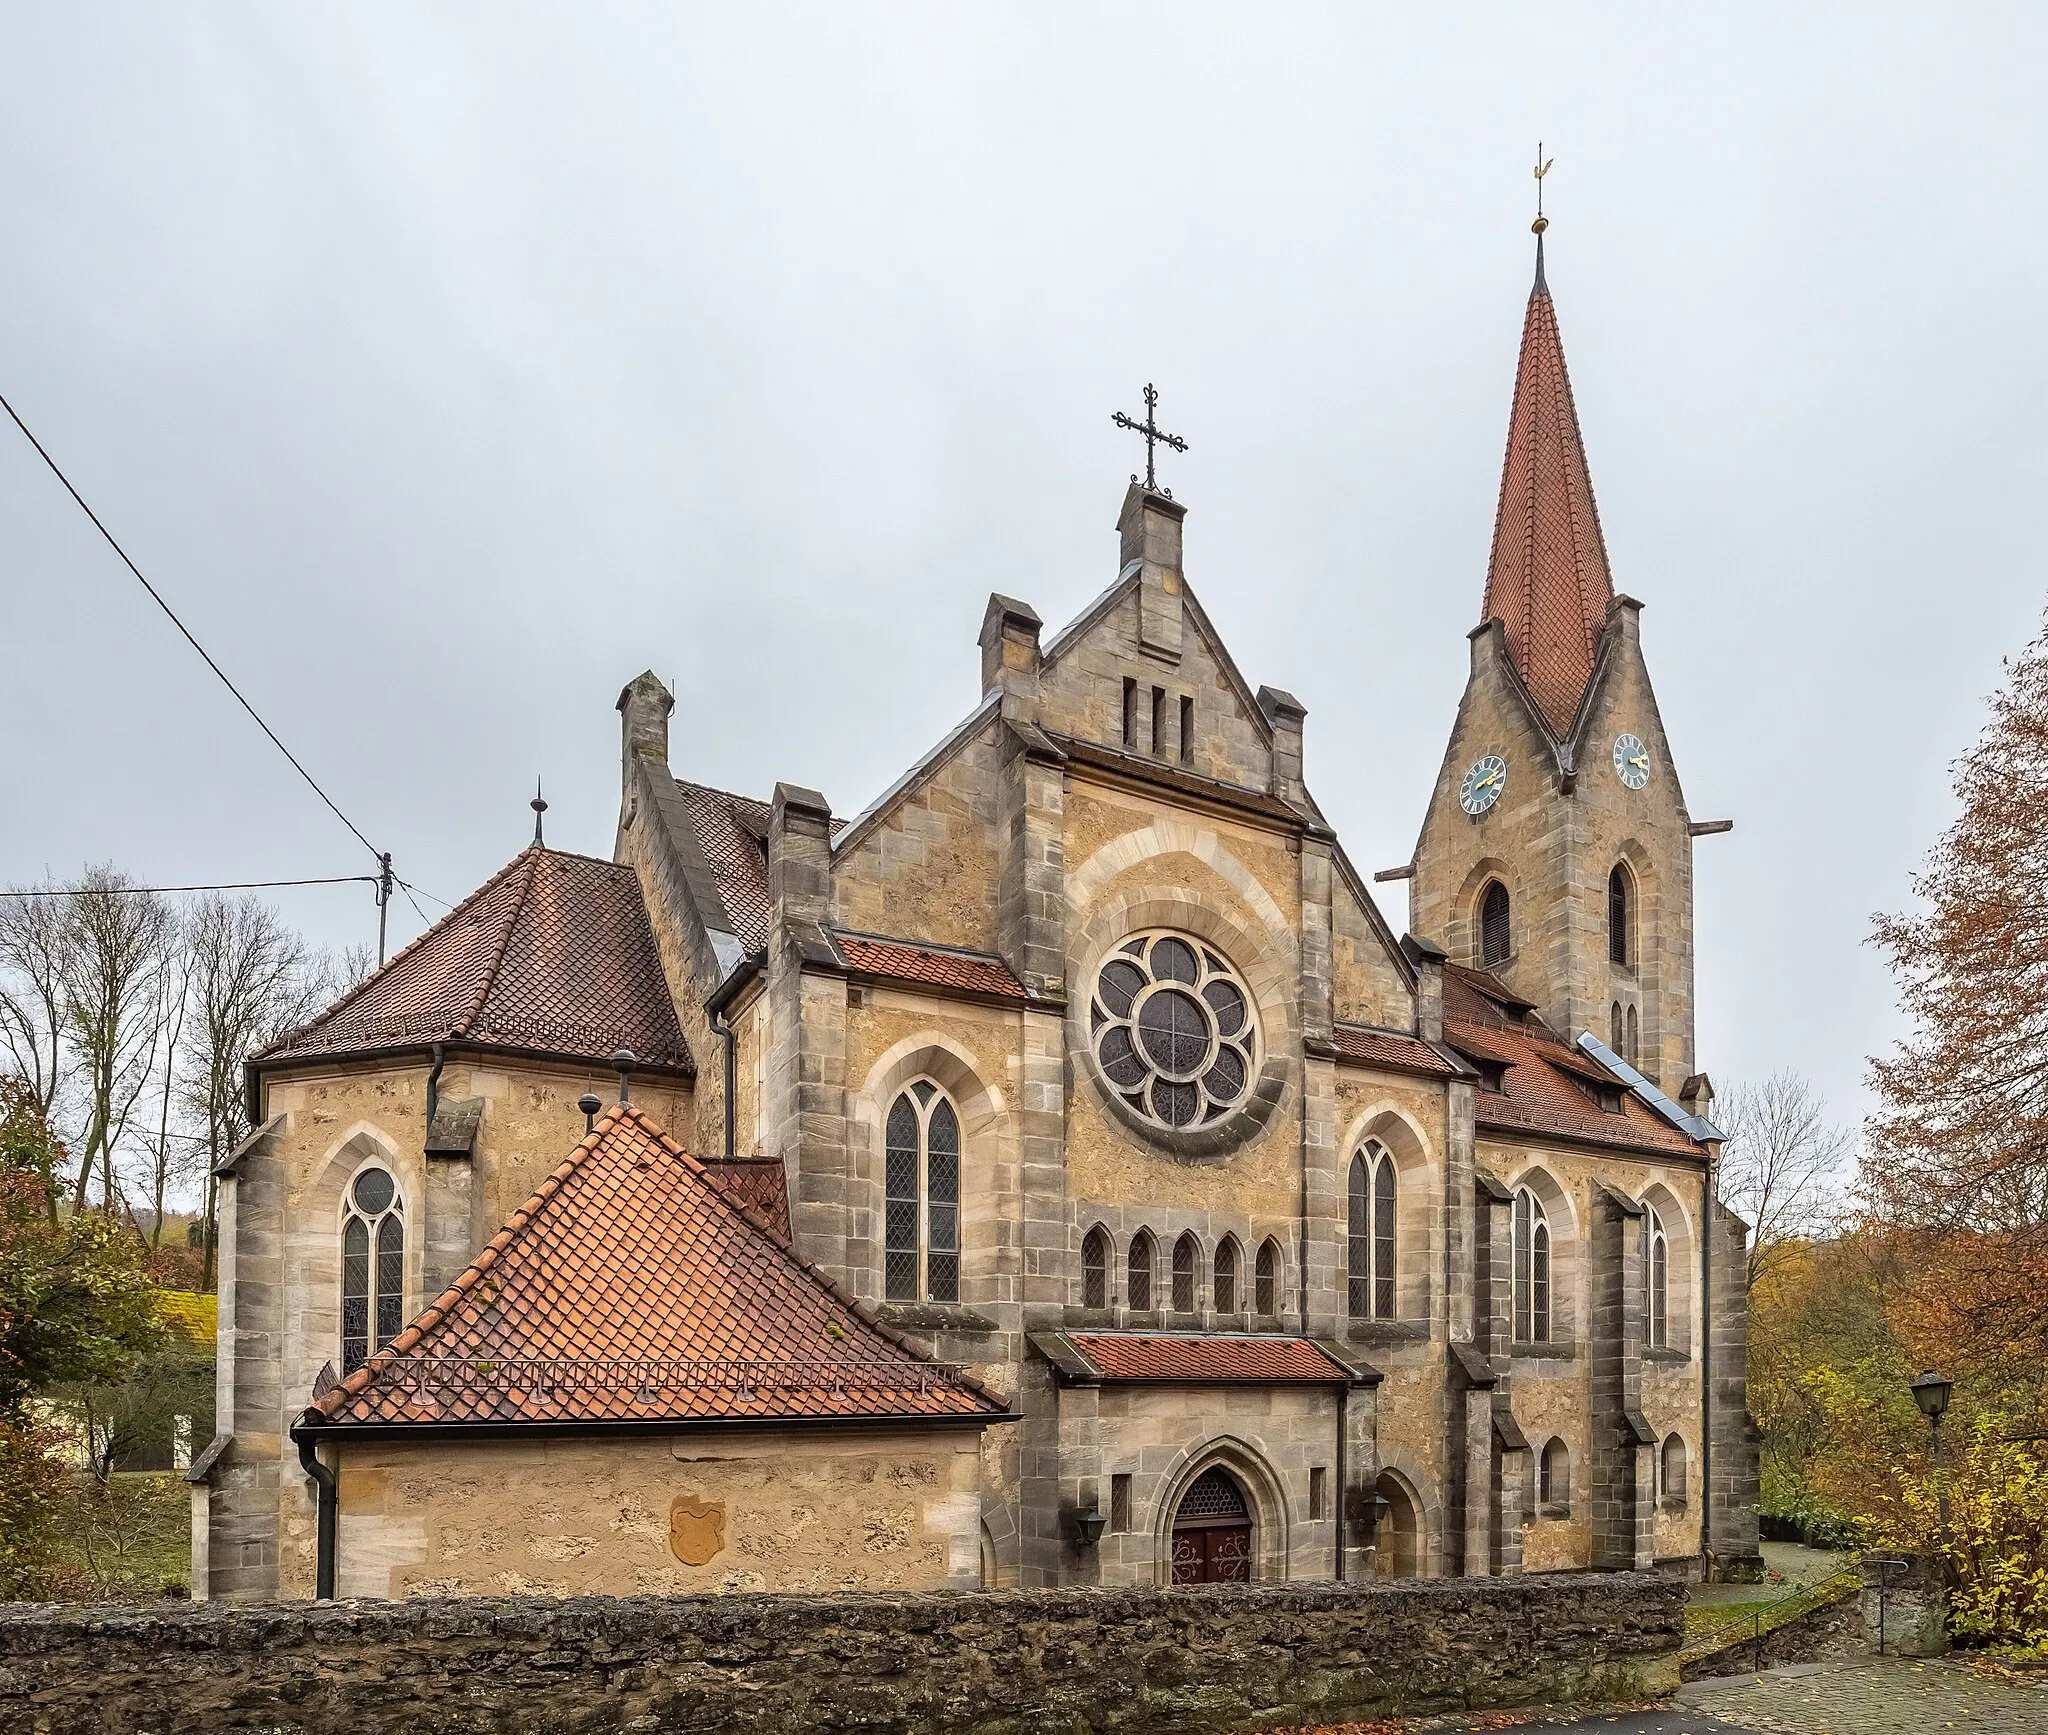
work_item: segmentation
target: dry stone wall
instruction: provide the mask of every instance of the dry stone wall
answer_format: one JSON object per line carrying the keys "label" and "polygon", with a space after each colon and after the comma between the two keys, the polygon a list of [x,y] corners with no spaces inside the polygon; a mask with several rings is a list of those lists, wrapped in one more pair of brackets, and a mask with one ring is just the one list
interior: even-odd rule
{"label": "dry stone wall", "polygon": [[22,1605],[0,1608],[0,1732],[72,1735],[207,1729],[213,1735],[648,1731],[996,1735],[1228,1731],[1565,1698],[1624,1697],[1675,1680],[1684,1587],[1652,1574],[1550,1580],[1451,1580],[1356,1588],[1326,1585],[901,1594],[834,1598],[747,1596],[172,1607],[167,1611]]}

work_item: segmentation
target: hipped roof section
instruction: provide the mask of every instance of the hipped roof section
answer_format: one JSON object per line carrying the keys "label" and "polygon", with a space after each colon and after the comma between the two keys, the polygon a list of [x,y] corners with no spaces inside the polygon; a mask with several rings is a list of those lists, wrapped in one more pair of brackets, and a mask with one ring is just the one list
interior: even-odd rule
{"label": "hipped roof section", "polygon": [[722,1187],[645,1113],[617,1104],[518,1210],[471,1265],[384,1350],[316,1399],[305,1421],[314,1427],[710,1423],[755,1420],[978,1421],[1006,1413],[1003,1400],[961,1372],[922,1355],[804,1261],[766,1219]]}
{"label": "hipped roof section", "polygon": [[630,1049],[645,1070],[695,1073],[632,868],[537,846],[521,852],[386,965],[320,1014],[255,1056],[257,1069],[443,1043],[602,1064],[617,1049]]}
{"label": "hipped roof section", "polygon": [[495,1051],[599,1063],[623,1046],[646,1069],[691,1075],[695,1066],[677,1019],[634,872],[619,864],[532,846],[327,1011],[257,1054],[256,1068],[449,1043]]}

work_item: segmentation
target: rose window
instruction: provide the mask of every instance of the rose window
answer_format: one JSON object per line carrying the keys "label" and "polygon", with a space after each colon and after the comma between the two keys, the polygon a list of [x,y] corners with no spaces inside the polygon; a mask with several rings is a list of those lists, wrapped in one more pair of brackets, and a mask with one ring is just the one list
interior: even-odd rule
{"label": "rose window", "polygon": [[1141,1116],[1176,1130],[1214,1123],[1242,1104],[1254,1081],[1257,1038],[1249,992],[1234,970],[1211,949],[1183,935],[1145,934],[1124,943],[1100,968],[1091,1006],[1091,1034],[1098,1063],[1111,1088]]}

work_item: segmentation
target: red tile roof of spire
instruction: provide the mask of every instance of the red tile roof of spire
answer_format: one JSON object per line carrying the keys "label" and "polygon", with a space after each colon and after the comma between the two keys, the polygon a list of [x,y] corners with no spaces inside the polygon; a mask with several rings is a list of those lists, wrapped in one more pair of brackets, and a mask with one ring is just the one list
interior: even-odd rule
{"label": "red tile roof of spire", "polygon": [[1592,672],[1594,655],[1614,593],[1554,308],[1543,274],[1542,242],[1539,236],[1536,281],[1527,305],[1483,615],[1503,622],[1511,656],[1546,722],[1559,739],[1569,732]]}

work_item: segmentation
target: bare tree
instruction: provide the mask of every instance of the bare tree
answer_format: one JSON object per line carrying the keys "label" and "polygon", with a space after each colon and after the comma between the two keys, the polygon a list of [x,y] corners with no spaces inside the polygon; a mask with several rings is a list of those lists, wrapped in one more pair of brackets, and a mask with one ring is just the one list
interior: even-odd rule
{"label": "bare tree", "polygon": [[1752,1225],[1746,1280],[1751,1286],[1789,1242],[1812,1237],[1831,1228],[1842,1205],[1841,1175],[1853,1151],[1853,1134],[1827,1122],[1824,1104],[1806,1080],[1790,1072],[1779,1072],[1754,1085],[1735,1087],[1718,1102],[1715,1115],[1728,1136],[1720,1160],[1722,1201]]}
{"label": "bare tree", "polygon": [[173,907],[155,894],[138,891],[129,877],[108,865],[88,869],[64,900],[68,933],[61,978],[66,1022],[83,1096],[83,1129],[73,1207],[83,1210],[95,1169],[100,1179],[102,1209],[112,1212],[116,1206],[115,1151],[124,1141],[131,1117],[152,1076],[165,1031],[162,981],[177,924]]}
{"label": "bare tree", "polygon": [[67,902],[53,881],[34,887],[11,886],[0,897],[0,1051],[7,1058],[7,1069],[25,1082],[45,1119],[56,1119],[64,1080],[63,1049],[66,1026],[64,980],[67,956],[74,937],[68,918]]}
{"label": "bare tree", "polygon": [[157,1016],[161,1033],[161,1081],[157,1127],[146,1148],[147,1168],[145,1181],[150,1203],[150,1219],[146,1228],[138,1222],[137,1229],[153,1252],[161,1245],[168,1194],[192,1165],[191,1146],[184,1134],[172,1131],[182,1036],[189,1008],[193,954],[188,923],[176,922],[166,937],[164,962],[158,977]]}
{"label": "bare tree", "polygon": [[252,897],[228,898],[216,893],[205,896],[192,907],[186,928],[191,958],[191,1020],[183,1038],[183,1099],[196,1133],[196,1156],[206,1164],[202,1206],[203,1288],[212,1286],[215,1257],[217,1165],[249,1131],[243,1072],[246,1060],[275,1037],[301,1023],[334,995],[341,970],[328,956],[311,951],[271,907]]}

